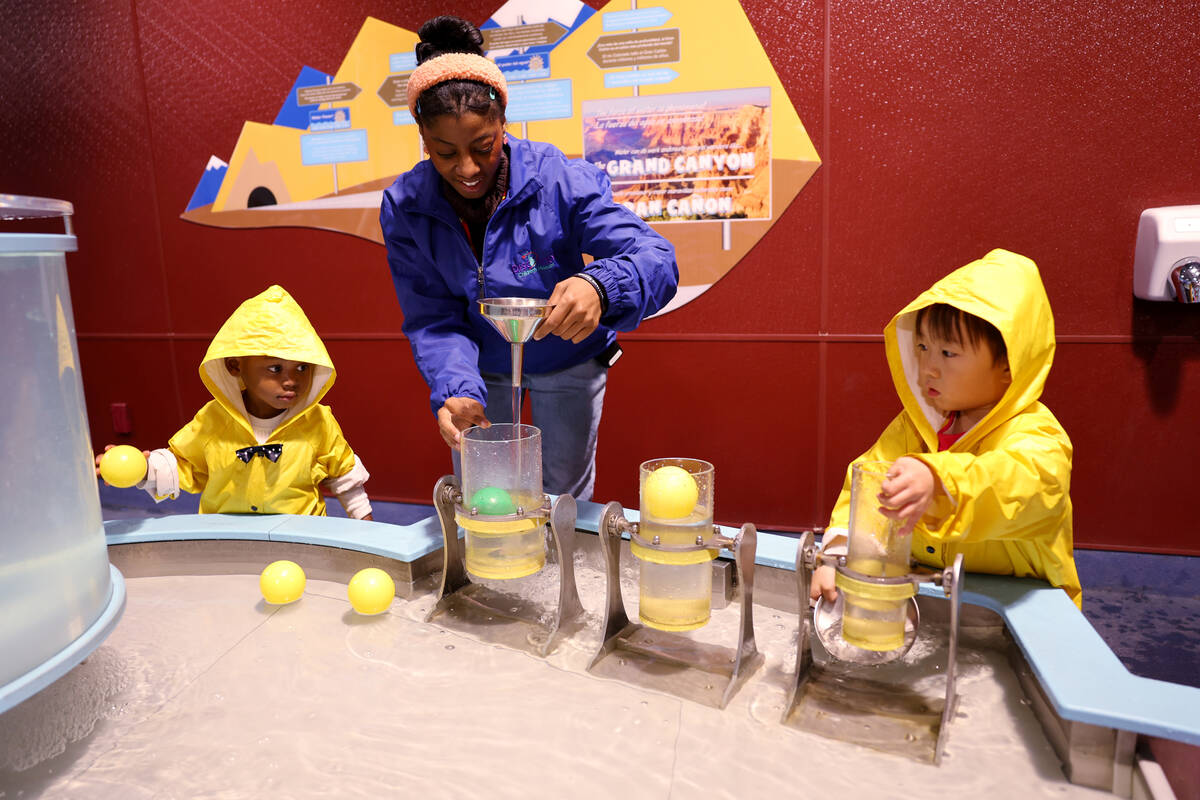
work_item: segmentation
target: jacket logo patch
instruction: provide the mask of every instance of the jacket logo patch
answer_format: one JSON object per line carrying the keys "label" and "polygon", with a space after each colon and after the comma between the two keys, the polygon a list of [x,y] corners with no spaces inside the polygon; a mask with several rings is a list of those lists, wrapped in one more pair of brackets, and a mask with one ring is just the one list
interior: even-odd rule
{"label": "jacket logo patch", "polygon": [[522,278],[535,272],[556,269],[558,265],[552,254],[543,255],[540,259],[533,251],[523,251],[517,254],[517,262],[509,266],[515,277]]}

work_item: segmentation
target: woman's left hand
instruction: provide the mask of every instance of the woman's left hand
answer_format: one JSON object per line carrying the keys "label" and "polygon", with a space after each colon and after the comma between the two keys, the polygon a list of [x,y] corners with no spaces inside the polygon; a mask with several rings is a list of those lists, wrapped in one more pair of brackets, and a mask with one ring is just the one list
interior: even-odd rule
{"label": "woman's left hand", "polygon": [[571,277],[557,283],[547,303],[553,307],[549,315],[534,334],[533,339],[539,340],[550,334],[556,335],[577,344],[589,336],[598,326],[601,314],[600,298],[592,285],[582,278]]}

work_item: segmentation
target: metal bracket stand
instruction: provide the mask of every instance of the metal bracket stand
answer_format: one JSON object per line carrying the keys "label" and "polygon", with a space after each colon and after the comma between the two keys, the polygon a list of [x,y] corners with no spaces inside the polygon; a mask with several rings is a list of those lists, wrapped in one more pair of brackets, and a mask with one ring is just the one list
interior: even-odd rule
{"label": "metal bracket stand", "polygon": [[[956,674],[960,611],[962,599],[963,555],[957,555],[952,566],[932,575],[913,573],[907,577],[915,584],[931,582],[942,587],[950,603],[945,695],[944,704],[932,719],[925,708],[912,709],[914,701],[920,706],[920,699],[907,696],[907,692],[899,687],[890,690],[887,686],[867,680],[855,681],[838,675],[828,687],[821,679],[822,669],[815,667],[812,650],[815,626],[809,600],[812,575],[819,566],[826,565],[844,568],[844,561],[835,556],[822,556],[811,532],[805,532],[798,542],[795,567],[797,578],[800,626],[797,639],[796,668],[781,721],[786,725],[813,729],[812,720],[835,714],[885,714],[892,700],[897,708],[896,717],[916,721],[928,718],[931,728],[936,718],[936,738],[931,742],[921,740],[927,737],[886,735],[883,739],[849,739],[866,745],[915,757],[936,764],[940,763],[949,727],[957,708]],[[815,715],[805,713],[802,707],[809,692],[822,696],[815,703],[821,706]],[[819,728],[813,731],[822,734],[849,732],[850,725],[842,724],[827,731]],[[862,703],[843,696],[857,690],[863,693]],[[886,730],[888,725],[875,725]]]}
{"label": "metal bracket stand", "polygon": [[763,663],[763,657],[756,649],[752,616],[756,528],[747,522],[732,540],[716,534],[707,546],[727,547],[733,550],[742,597],[737,649],[697,642],[681,634],[655,630],[628,620],[620,584],[620,556],[622,533],[635,531],[633,524],[626,520],[620,503],[609,502],[600,516],[599,531],[606,568],[607,585],[603,641],[588,667],[590,673],[659,691],[718,708],[724,708],[744,680]]}
{"label": "metal bracket stand", "polygon": [[559,636],[581,626],[584,614],[578,594],[574,571],[574,543],[577,502],[569,495],[559,495],[549,507],[549,523],[553,552],[560,570],[558,599],[547,622],[544,607],[532,603],[526,598],[509,595],[471,581],[464,565],[455,510],[462,502],[461,485],[454,475],[446,475],[434,487],[433,500],[442,526],[444,566],[435,604],[426,617],[426,622],[435,622],[445,628],[470,633],[485,641],[507,646],[544,657],[550,653]]}

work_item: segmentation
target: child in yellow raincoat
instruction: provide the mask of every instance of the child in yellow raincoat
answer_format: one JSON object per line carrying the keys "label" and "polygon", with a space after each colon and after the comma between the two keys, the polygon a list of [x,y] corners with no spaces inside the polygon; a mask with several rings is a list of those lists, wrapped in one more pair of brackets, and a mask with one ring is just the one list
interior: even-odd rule
{"label": "child in yellow raincoat", "polygon": [[241,304],[216,334],[199,368],[201,379],[214,397],[170,440],[167,448],[149,452],[147,476],[139,485],[158,500],[177,497],[179,490],[201,494],[200,513],[275,513],[326,515],[322,487],[337,496],[350,517],[371,520],[371,507],[363,486],[369,475],[348,444],[329,407],[318,403],[334,383],[336,373],[325,347],[301,308],[284,289],[276,285]]}
{"label": "child in yellow raincoat", "polygon": [[[883,461],[891,464],[879,498],[886,515],[903,520],[912,532],[911,556],[920,564],[941,569],[962,552],[966,571],[1042,578],[1066,591],[1078,607],[1081,603],[1081,588],[1073,558],[1072,507],[1069,495],[1072,445],[1064,429],[1039,399],[1053,360],[1055,340],[1052,312],[1036,266],[1029,258],[998,249],[948,275],[898,313],[885,329],[885,347],[891,375],[904,408],[869,450],[854,461]],[[851,473],[849,469],[824,538],[825,553],[845,553]],[[813,577],[812,598],[836,599],[833,567],[821,567]]]}

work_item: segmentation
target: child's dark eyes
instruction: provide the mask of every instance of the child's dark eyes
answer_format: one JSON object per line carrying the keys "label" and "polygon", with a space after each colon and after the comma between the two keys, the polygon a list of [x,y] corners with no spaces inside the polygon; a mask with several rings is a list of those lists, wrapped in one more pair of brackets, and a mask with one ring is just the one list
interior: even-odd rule
{"label": "child's dark eyes", "polygon": [[310,364],[300,364],[296,366],[298,372],[307,372],[310,368]]}

